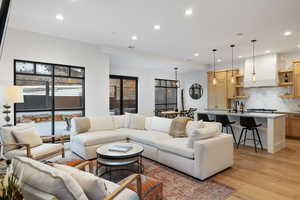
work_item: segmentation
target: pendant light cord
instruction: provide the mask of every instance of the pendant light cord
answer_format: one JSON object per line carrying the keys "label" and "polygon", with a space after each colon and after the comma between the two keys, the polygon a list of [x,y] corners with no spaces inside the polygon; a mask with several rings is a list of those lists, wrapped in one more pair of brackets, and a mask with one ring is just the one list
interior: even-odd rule
{"label": "pendant light cord", "polygon": [[215,56],[217,55],[215,55],[217,50],[215,49],[213,49],[213,53],[214,63],[214,79],[216,76],[215,75],[216,61]]}
{"label": "pendant light cord", "polygon": [[253,45],[253,74],[255,74],[255,44],[256,40],[253,40],[251,41]]}
{"label": "pendant light cord", "polygon": [[232,48],[232,76],[233,78],[233,74],[234,60],[234,49],[235,45],[233,44],[229,46]]}

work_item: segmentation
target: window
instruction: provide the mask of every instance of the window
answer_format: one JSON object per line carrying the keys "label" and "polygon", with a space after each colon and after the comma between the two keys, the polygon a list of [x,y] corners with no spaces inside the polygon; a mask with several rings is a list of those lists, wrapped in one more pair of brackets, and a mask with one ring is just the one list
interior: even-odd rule
{"label": "window", "polygon": [[41,136],[58,135],[68,135],[70,130],[70,122],[71,118],[79,116],[84,116],[85,112],[85,105],[84,101],[85,97],[84,87],[85,83],[84,68],[82,67],[69,66],[45,63],[40,63],[36,62],[15,60],[14,65],[15,72],[14,77],[14,81],[16,85],[23,86],[24,99],[24,103],[20,104],[16,104],[15,111],[15,124],[33,121],[37,124],[37,127]]}
{"label": "window", "polygon": [[134,77],[128,77],[122,76],[110,75],[110,113],[114,115],[118,115],[123,114],[126,112],[131,113],[137,113],[138,111],[137,103],[138,85],[138,78]]}
{"label": "window", "polygon": [[177,81],[175,80],[169,80],[159,79],[155,79],[155,110],[158,111],[162,111],[173,110],[177,109]]}

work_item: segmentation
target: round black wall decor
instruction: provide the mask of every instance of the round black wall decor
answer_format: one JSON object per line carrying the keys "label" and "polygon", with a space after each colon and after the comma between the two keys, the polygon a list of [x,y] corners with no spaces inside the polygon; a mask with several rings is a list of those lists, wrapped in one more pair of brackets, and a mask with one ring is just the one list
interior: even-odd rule
{"label": "round black wall decor", "polygon": [[189,92],[189,94],[192,99],[197,100],[201,98],[203,94],[203,89],[201,85],[197,83],[195,83],[190,87]]}

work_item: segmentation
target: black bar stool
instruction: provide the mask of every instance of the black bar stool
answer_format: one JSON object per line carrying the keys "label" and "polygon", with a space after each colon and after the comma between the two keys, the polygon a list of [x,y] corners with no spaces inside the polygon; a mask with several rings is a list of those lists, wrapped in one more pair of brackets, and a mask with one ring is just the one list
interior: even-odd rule
{"label": "black bar stool", "polygon": [[233,136],[233,137],[235,144],[237,144],[235,136],[233,129],[231,125],[235,123],[235,121],[230,122],[227,115],[216,115],[216,122],[218,122],[222,124],[222,131],[223,133],[223,129],[226,128],[226,132],[229,133],[228,127],[229,129],[230,127],[231,133]]}
{"label": "black bar stool", "polygon": [[[252,117],[240,117],[240,124],[243,128],[244,127],[241,132],[241,133],[237,147],[238,148],[240,144],[241,140],[241,139],[244,133],[244,144],[245,146],[246,140],[253,140],[255,148],[256,153],[257,151],[257,142],[260,144],[262,151],[263,149],[263,147],[259,133],[257,128],[261,126],[263,124],[256,124],[255,119]],[[247,130],[252,131],[252,139],[247,139],[247,132],[249,131]],[[256,137],[257,135],[258,140],[258,142],[256,138]],[[256,136],[255,135],[256,133]]]}
{"label": "black bar stool", "polygon": [[198,120],[202,120],[206,122],[212,122],[215,120],[210,120],[207,114],[203,114],[199,113],[196,115],[198,116]]}

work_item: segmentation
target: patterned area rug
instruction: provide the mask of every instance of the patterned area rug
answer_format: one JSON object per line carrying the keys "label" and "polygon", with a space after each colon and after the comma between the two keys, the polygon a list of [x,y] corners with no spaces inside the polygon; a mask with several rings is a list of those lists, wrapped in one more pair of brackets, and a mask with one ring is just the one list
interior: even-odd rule
{"label": "patterned area rug", "polygon": [[[163,182],[163,192],[164,200],[223,200],[227,199],[234,190],[234,189],[222,184],[212,180],[200,181],[189,176],[184,174],[153,161],[148,159],[143,159],[144,169],[144,175],[151,177]],[[128,177],[133,172],[126,171],[117,171],[112,173],[112,181],[117,183],[124,178]],[[68,151],[67,155],[67,159],[74,158],[78,157],[74,154],[70,154]],[[130,169],[134,171],[134,166],[131,166]],[[108,176],[104,176],[103,178],[109,179]]]}
{"label": "patterned area rug", "polygon": [[163,187],[164,199],[169,200],[225,200],[234,190],[231,188],[219,183],[210,180],[204,181],[200,181],[177,171],[169,168],[165,166],[161,165],[156,162],[145,159],[144,161],[145,173],[146,175],[154,178],[159,180],[163,182]]}

